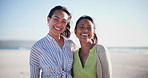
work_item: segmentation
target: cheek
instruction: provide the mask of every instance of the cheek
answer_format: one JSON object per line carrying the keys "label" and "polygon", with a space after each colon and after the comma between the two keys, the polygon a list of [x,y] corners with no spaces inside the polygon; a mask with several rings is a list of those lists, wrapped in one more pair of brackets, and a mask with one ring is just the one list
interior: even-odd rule
{"label": "cheek", "polygon": [[55,22],[52,18],[48,23],[50,24],[48,25],[51,25],[56,24],[56,20]]}
{"label": "cheek", "polygon": [[94,36],[94,33],[96,32],[93,31],[89,34],[91,34],[91,38],[95,37]]}
{"label": "cheek", "polygon": [[94,34],[93,33],[91,38],[93,39],[94,38]]}
{"label": "cheek", "polygon": [[66,25],[64,25],[63,28],[66,29]]}
{"label": "cheek", "polygon": [[49,20],[48,22],[48,26],[51,26],[52,24],[52,20]]}
{"label": "cheek", "polygon": [[77,38],[79,35],[79,34],[78,30],[75,30],[75,34]]}

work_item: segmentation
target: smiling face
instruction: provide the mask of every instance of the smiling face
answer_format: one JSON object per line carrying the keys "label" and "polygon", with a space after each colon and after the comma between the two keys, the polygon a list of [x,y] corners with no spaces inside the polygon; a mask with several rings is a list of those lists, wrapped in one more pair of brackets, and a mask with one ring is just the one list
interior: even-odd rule
{"label": "smiling face", "polygon": [[86,19],[82,19],[82,21],[81,19],[77,25],[77,28],[75,29],[75,33],[77,37],[78,37],[80,41],[88,41],[86,42],[91,41],[92,38],[93,40],[94,32],[94,25],[90,20]]}
{"label": "smiling face", "polygon": [[66,14],[68,13],[64,13],[66,12],[60,10],[56,10],[50,19],[50,17],[48,17],[49,30],[49,34],[52,36],[59,36],[65,29],[68,22],[68,17],[70,17]]}

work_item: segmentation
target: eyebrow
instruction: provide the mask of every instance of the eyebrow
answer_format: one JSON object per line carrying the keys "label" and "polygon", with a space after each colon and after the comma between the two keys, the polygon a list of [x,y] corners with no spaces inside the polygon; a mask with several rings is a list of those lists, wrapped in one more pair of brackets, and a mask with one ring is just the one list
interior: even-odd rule
{"label": "eyebrow", "polygon": [[[53,16],[55,17],[59,19],[61,18],[57,16]],[[65,19],[61,19],[66,21],[68,20]]]}
{"label": "eyebrow", "polygon": [[[84,26],[84,24],[79,25],[82,26]],[[86,25],[90,27],[92,26],[90,25]]]}
{"label": "eyebrow", "polygon": [[59,17],[57,16],[53,16],[55,17],[59,19]]}
{"label": "eyebrow", "polygon": [[84,24],[80,24],[80,26],[84,26]]}
{"label": "eyebrow", "polygon": [[90,27],[92,26],[90,25],[86,25]]}

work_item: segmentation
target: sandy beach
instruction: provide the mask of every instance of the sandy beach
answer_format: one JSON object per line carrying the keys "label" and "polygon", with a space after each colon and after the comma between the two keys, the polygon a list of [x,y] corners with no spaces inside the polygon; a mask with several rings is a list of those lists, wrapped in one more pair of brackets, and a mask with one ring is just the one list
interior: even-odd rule
{"label": "sandy beach", "polygon": [[111,53],[112,62],[113,72],[113,78],[148,78],[148,54],[141,54],[125,53]]}
{"label": "sandy beach", "polygon": [[[113,72],[113,78],[148,78],[148,54],[142,54],[126,53],[113,53],[113,52],[109,55],[111,55],[112,66]],[[0,78],[29,78],[29,50],[0,50]]]}
{"label": "sandy beach", "polygon": [[0,70],[1,68],[0,73],[0,78],[29,78],[29,50],[0,50]]}

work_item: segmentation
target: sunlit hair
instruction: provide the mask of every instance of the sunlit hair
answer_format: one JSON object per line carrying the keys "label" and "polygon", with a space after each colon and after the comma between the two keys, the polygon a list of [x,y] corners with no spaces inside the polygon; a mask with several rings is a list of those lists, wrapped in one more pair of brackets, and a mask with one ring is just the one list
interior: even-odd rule
{"label": "sunlit hair", "polygon": [[67,26],[66,24],[66,28],[64,32],[60,34],[67,38],[69,38],[71,34],[70,29],[70,23],[71,17],[72,17],[70,12],[68,11],[66,7],[62,6],[58,5],[60,6],[55,6],[55,7],[51,9],[48,15],[49,18],[53,17],[51,16],[56,12],[54,11],[60,10],[65,12],[66,14],[67,12],[68,17],[69,15]]}
{"label": "sunlit hair", "polygon": [[[85,15],[83,16],[81,16],[77,21],[75,27],[75,31],[77,28],[77,26],[80,21],[84,19],[90,20],[93,24],[94,27],[93,27],[95,30],[95,24],[92,18],[92,17]],[[92,42],[97,43],[98,41],[98,39],[96,33],[94,33],[94,38],[93,36]]]}

